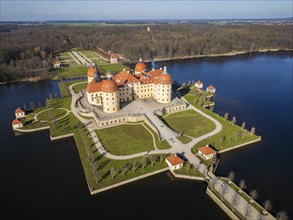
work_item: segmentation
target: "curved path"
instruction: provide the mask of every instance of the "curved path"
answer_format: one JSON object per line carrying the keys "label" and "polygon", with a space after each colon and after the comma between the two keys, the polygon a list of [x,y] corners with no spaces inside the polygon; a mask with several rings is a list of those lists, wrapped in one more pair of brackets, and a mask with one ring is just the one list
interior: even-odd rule
{"label": "curved path", "polygon": [[[56,119],[56,121],[60,120],[66,117],[71,111],[65,108],[55,108],[56,109],[60,109],[66,111],[66,114],[65,115],[61,117]],[[37,116],[41,113],[48,111],[49,109],[44,109],[46,110],[41,111],[34,115],[34,120],[37,121],[38,121]],[[38,120],[41,122],[49,122],[49,120]],[[54,111],[54,108],[52,108],[51,107],[50,110],[53,109]]]}
{"label": "curved path", "polygon": [[[86,126],[89,131],[95,145],[100,154],[110,159],[119,160],[125,160],[143,156],[147,154],[161,154],[176,153],[180,152],[188,159],[191,164],[197,165],[198,168],[203,174],[207,168],[206,165],[200,163],[200,161],[191,151],[191,150],[195,144],[209,137],[218,133],[222,130],[222,125],[215,119],[198,109],[191,105],[189,105],[187,109],[191,109],[197,112],[215,123],[216,127],[213,131],[194,139],[188,144],[184,144],[176,138],[176,133],[166,126],[164,124],[159,118],[151,113],[145,113],[148,117],[155,125],[160,131],[163,135],[165,139],[170,145],[171,149],[160,150],[156,149],[149,152],[143,152],[129,155],[119,156],[111,154],[105,150],[98,138],[95,131],[97,128],[96,124],[93,119],[86,119],[82,117],[78,114],[78,107],[75,107],[75,103],[79,96],[79,95],[74,93],[72,87],[81,83],[76,83],[69,87],[70,92],[72,95],[71,110],[74,115]],[[182,100],[186,101],[183,97]]]}

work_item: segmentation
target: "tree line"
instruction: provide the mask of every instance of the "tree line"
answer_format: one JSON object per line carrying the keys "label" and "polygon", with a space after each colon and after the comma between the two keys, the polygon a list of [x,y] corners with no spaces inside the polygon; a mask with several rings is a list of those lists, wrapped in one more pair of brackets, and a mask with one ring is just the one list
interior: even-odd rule
{"label": "tree line", "polygon": [[44,25],[42,26],[31,26],[3,25],[0,28],[7,31],[0,31],[1,42],[0,55],[0,81],[6,81],[36,76],[46,77],[50,77],[50,70],[53,57],[57,53],[77,48],[84,50],[93,50],[100,51],[99,48],[121,54],[134,61],[138,60],[139,58],[150,59],[154,56],[158,58],[170,58],[188,56],[219,54],[236,51],[255,51],[260,49],[273,48],[284,49],[293,48],[292,37],[292,25],[225,25],[203,24],[176,24],[172,25],[152,25],[149,32],[146,26],[89,26],[85,27],[63,26],[65,27]]}

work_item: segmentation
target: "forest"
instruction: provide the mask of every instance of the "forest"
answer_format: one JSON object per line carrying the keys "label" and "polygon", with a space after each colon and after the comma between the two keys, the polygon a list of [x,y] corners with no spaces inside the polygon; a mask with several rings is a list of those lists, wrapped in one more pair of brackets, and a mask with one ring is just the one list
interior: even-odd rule
{"label": "forest", "polygon": [[196,24],[161,24],[159,25],[151,25],[149,30],[144,26],[61,26],[39,25],[32,26],[16,25],[0,25],[0,36],[1,40],[0,51],[0,82],[4,82],[37,76],[44,78],[48,78],[52,77],[52,61],[55,54],[65,51],[69,51],[73,48],[85,50],[98,50],[99,47],[105,51],[111,51],[121,54],[134,62],[140,58],[145,59],[150,59],[154,56],[157,58],[168,58],[188,56],[203,55],[220,54],[237,51],[244,51],[248,52],[263,49],[293,49],[292,32],[292,25],[267,25],[263,24],[251,25],[252,24],[232,25]]}

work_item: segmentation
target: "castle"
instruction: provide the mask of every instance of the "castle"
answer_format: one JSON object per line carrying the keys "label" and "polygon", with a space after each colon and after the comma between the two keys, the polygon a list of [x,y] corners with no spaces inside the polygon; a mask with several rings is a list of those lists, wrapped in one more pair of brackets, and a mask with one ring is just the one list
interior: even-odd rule
{"label": "castle", "polygon": [[89,68],[87,73],[88,83],[86,90],[87,100],[91,105],[102,106],[104,112],[109,113],[114,113],[120,110],[120,102],[136,100],[136,99],[153,98],[160,103],[168,103],[171,101],[172,89],[172,78],[167,72],[167,68],[161,69],[153,69],[147,72],[145,63],[140,62],[135,65],[134,74],[125,69],[112,77],[108,76],[102,80],[99,70],[94,67]]}

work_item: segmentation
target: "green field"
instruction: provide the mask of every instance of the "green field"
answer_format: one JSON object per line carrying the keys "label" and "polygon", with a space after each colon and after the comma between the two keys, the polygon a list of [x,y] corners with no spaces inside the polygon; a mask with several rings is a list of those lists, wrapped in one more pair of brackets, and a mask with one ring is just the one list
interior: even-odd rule
{"label": "green field", "polygon": [[172,147],[169,144],[166,140],[159,140],[158,134],[150,127],[145,123],[144,122],[144,126],[146,126],[149,130],[154,135],[157,148],[161,150],[165,149],[169,149]]}
{"label": "green field", "polygon": [[184,144],[186,144],[192,141],[193,140],[189,137],[182,135],[183,136],[178,136],[177,139],[179,140]]}
{"label": "green field", "polygon": [[112,64],[104,64],[98,65],[99,68],[102,73],[107,73],[108,71],[111,72],[119,72],[123,70],[124,68],[126,69],[128,68],[123,65],[119,63],[114,63]]}
{"label": "green field", "polygon": [[105,64],[110,62],[106,60],[100,56],[100,55],[93,51],[78,51],[88,58],[93,62],[97,63],[98,64]]}
{"label": "green field", "polygon": [[87,72],[88,68],[85,66],[77,66],[75,67],[67,67],[61,68],[54,70],[55,75],[56,73],[56,78],[60,79],[61,78],[74,77],[83,76],[87,76]]}
{"label": "green field", "polygon": [[188,111],[184,111],[170,114],[163,118],[164,122],[171,128],[179,133],[182,133],[192,137],[198,137],[214,130],[215,128],[215,124],[211,121],[201,115],[193,110],[186,110]]}
{"label": "green field", "polygon": [[96,132],[102,144],[106,150],[112,154],[116,155],[127,154],[125,155],[139,153],[145,151],[154,150],[153,144],[153,140],[151,134],[140,124],[135,124],[131,125],[127,124],[125,125],[121,125],[109,128],[102,129],[97,131]]}

